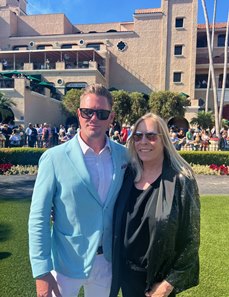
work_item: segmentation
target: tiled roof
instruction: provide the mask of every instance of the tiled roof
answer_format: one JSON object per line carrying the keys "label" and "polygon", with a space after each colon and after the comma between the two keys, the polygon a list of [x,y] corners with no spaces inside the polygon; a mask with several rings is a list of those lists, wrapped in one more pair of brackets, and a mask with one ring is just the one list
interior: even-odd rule
{"label": "tiled roof", "polygon": [[[215,25],[215,29],[219,29],[226,28],[227,24],[228,23],[216,23]],[[201,29],[205,29],[206,27],[206,25],[204,24],[198,24],[198,27],[196,28]],[[210,28],[212,28],[212,24],[210,24]]]}
{"label": "tiled roof", "polygon": [[148,9],[139,9],[135,10],[135,14],[146,14],[161,13],[162,11],[162,9],[160,8],[150,8]]}

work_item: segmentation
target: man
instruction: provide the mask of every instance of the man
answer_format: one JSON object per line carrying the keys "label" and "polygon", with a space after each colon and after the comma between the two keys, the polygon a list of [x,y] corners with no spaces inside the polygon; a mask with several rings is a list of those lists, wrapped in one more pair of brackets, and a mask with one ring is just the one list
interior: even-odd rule
{"label": "man", "polygon": [[37,139],[37,131],[33,125],[31,124],[33,123],[29,123],[29,125],[26,129],[25,133],[27,137],[28,145],[30,147],[34,147],[36,143]]}
{"label": "man", "polygon": [[[77,296],[81,286],[84,286],[85,297],[95,296],[104,297],[109,296],[111,277],[111,252],[112,218],[113,207],[122,182],[128,159],[126,148],[109,140],[105,134],[107,129],[114,118],[112,110],[112,96],[103,86],[96,84],[86,88],[80,100],[80,107],[77,112],[81,128],[74,138],[64,144],[48,150],[42,155],[39,165],[39,169],[32,200],[29,222],[29,233],[30,253],[33,275],[36,279],[37,296],[44,297],[51,297],[53,292],[56,296],[69,297]],[[54,220],[51,236],[50,231],[50,216],[52,205],[54,210]]]}

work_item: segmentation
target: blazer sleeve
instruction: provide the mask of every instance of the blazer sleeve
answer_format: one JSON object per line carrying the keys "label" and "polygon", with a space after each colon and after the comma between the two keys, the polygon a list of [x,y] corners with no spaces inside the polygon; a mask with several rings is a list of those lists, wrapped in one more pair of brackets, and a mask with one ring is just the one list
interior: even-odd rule
{"label": "blazer sleeve", "polygon": [[200,204],[198,188],[195,179],[190,179],[180,176],[178,186],[176,186],[176,190],[180,195],[180,201],[179,218],[180,222],[179,223],[178,232],[176,240],[176,251],[172,267],[169,272],[165,279],[174,286],[176,294],[191,287],[198,285],[199,281],[199,256],[198,254],[200,242]]}
{"label": "blazer sleeve", "polygon": [[36,277],[46,273],[52,270],[53,266],[51,258],[51,238],[50,217],[53,199],[56,189],[56,182],[54,170],[52,161],[50,156],[46,151],[42,156],[39,163],[39,168],[37,177],[33,193],[31,206],[29,218],[29,250],[31,265],[32,267],[33,277]]}

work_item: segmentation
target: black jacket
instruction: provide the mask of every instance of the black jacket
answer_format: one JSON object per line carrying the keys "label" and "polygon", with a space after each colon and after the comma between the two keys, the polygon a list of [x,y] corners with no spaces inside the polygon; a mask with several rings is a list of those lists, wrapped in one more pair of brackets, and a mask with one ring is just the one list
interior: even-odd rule
{"label": "black jacket", "polygon": [[[157,199],[156,214],[155,212],[156,220],[149,220],[150,252],[147,261],[147,279],[146,290],[151,288],[154,283],[166,280],[174,286],[174,291],[169,295],[171,296],[198,284],[199,278],[199,258],[198,254],[200,237],[200,208],[199,195],[196,181],[177,173],[171,166],[169,160],[165,159],[162,174],[159,191],[159,195],[155,198],[153,193],[151,199]],[[121,244],[120,240],[121,234],[121,227],[123,219],[123,214],[128,198],[130,199],[129,194],[133,184],[135,175],[130,166],[126,170],[123,184],[116,202],[113,221],[113,238],[112,281],[110,297],[117,297],[120,286],[121,275],[122,270],[120,261],[121,257]],[[150,207],[146,211],[146,217],[150,217],[151,213]]]}

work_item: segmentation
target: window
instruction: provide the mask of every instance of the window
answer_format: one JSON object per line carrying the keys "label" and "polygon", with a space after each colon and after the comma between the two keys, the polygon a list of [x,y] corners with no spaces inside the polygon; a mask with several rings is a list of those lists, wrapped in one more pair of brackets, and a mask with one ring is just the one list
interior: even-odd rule
{"label": "window", "polygon": [[202,48],[207,47],[207,38],[206,34],[198,34],[197,39],[197,48]]}
{"label": "window", "polygon": [[15,46],[14,45],[13,50],[17,51],[15,50],[24,50],[28,49],[28,46],[26,45],[17,45],[19,46]]}
{"label": "window", "polygon": [[94,48],[96,50],[100,50],[100,45],[102,44],[98,43],[88,43],[86,46],[86,48]]}
{"label": "window", "polygon": [[173,75],[173,82],[178,83],[182,82],[181,81],[181,74],[183,73],[179,72],[174,72]]}
{"label": "window", "polygon": [[[225,34],[222,34],[218,35],[218,47],[224,47],[225,45],[225,41],[226,35]],[[229,45],[229,40],[228,43]]]}
{"label": "window", "polygon": [[199,88],[197,89],[201,88],[203,89],[207,88],[208,76],[208,74],[197,74],[195,80],[195,88]]}
{"label": "window", "polygon": [[68,82],[70,83],[66,83],[65,90],[65,95],[69,90],[73,89],[77,89],[80,90],[87,87],[87,83],[85,82]]}
{"label": "window", "polygon": [[105,32],[111,33],[114,32],[117,32],[117,30],[113,29],[111,29]]}
{"label": "window", "polygon": [[176,17],[175,23],[175,27],[178,28],[183,28],[184,26],[184,18],[179,18],[181,17],[177,18]]}
{"label": "window", "polygon": [[127,48],[127,44],[125,42],[121,41],[117,44],[117,48],[121,51],[125,51]]}
{"label": "window", "polygon": [[174,55],[178,56],[182,55],[182,51],[183,47],[182,45],[175,45],[174,50]]}
{"label": "window", "polygon": [[[221,88],[222,88],[223,78],[223,74],[220,74],[219,76],[218,87]],[[224,87],[229,88],[229,74],[227,74],[226,81],[226,86]]]}
{"label": "window", "polygon": [[73,47],[74,45],[78,45],[76,44],[62,44],[61,48],[64,49],[69,49]]}

